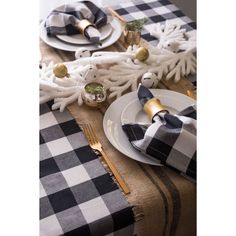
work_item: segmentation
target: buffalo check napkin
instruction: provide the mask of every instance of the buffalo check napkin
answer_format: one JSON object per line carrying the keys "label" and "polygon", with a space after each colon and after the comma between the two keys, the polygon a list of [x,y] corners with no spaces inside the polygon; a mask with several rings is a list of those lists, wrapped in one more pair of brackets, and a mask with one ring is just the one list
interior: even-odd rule
{"label": "buffalo check napkin", "polygon": [[85,32],[85,36],[91,41],[97,43],[100,41],[100,32],[95,28],[100,28],[106,25],[110,19],[106,13],[99,8],[93,3],[89,1],[80,1],[82,2],[77,2],[63,5],[58,7],[51,12],[47,18],[45,24],[46,30],[48,35],[72,35],[80,33],[77,26],[81,20],[86,19],[96,27],[87,27]]}
{"label": "buffalo check napkin", "polygon": [[144,154],[144,155],[151,156],[156,159],[161,161],[162,164],[172,167],[191,179],[195,181],[196,179],[196,106],[190,106],[175,115],[164,112],[157,113],[153,119],[153,123],[149,126],[137,124],[123,124],[122,127],[133,147]]}

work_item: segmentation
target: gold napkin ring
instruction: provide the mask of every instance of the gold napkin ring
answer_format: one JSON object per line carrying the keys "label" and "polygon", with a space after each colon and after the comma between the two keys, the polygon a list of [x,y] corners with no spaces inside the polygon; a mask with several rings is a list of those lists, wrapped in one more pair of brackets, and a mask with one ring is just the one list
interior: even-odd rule
{"label": "gold napkin ring", "polygon": [[153,98],[149,100],[145,103],[144,108],[144,110],[147,114],[151,120],[152,120],[152,119],[156,114],[161,112],[163,111],[167,112],[169,111],[165,109],[162,105],[159,99],[155,98]]}
{"label": "gold napkin ring", "polygon": [[86,28],[90,26],[92,26],[96,28],[96,26],[86,19],[82,19],[84,20],[80,20],[77,25],[76,25],[80,32],[84,35],[85,33]]}

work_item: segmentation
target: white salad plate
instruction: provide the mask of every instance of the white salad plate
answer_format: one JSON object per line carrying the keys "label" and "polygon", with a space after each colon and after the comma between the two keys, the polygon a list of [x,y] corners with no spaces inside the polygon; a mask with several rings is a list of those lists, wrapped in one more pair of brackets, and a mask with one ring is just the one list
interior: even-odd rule
{"label": "white salad plate", "polygon": [[[80,45],[88,45],[93,43],[90,41],[85,37],[81,34],[77,34],[75,35],[70,35],[72,36],[66,35],[56,35],[57,38],[67,43],[75,44]],[[108,37],[109,37],[112,32],[113,28],[112,28],[111,24],[107,24],[99,29],[99,31],[101,35],[100,40],[102,41]]]}
{"label": "white salad plate", "polygon": [[[122,96],[114,101],[109,107],[106,112],[104,116],[103,123],[103,128],[106,136],[110,142],[115,148],[128,157],[140,162],[153,165],[160,165],[160,162],[150,157],[145,156],[133,148],[128,139],[126,135],[122,129],[122,124],[129,123],[134,123],[149,124],[151,123],[147,116],[142,109],[142,107],[137,97],[137,91],[135,91]],[[151,89],[150,92],[161,101],[162,105],[166,107],[170,113],[175,114],[180,111],[196,103],[195,100],[183,94],[168,90],[158,89]]]}
{"label": "white salad plate", "polygon": [[96,44],[82,45],[78,45],[65,42],[61,40],[56,37],[50,36],[47,35],[46,29],[44,26],[46,21],[42,21],[40,25],[40,33],[39,31],[40,37],[45,43],[54,48],[60,49],[61,50],[74,52],[78,49],[82,47],[86,47],[88,50],[93,51],[99,50],[107,47],[115,43],[120,37],[122,33],[122,27],[119,21],[115,18],[114,17],[110,23],[109,23],[112,27],[112,31],[110,35],[102,41],[102,45],[101,46]]}

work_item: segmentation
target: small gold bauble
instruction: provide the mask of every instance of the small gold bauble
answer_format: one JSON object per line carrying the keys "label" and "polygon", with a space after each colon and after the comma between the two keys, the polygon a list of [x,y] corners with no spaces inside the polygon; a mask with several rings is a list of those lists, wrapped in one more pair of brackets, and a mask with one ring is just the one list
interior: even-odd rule
{"label": "small gold bauble", "polygon": [[135,54],[135,58],[139,60],[140,61],[145,61],[147,60],[149,56],[149,52],[147,48],[143,47],[141,47],[137,49]]}
{"label": "small gold bauble", "polygon": [[62,77],[68,76],[68,71],[67,67],[63,64],[58,64],[54,67],[53,71],[54,75],[59,78],[64,78]]}

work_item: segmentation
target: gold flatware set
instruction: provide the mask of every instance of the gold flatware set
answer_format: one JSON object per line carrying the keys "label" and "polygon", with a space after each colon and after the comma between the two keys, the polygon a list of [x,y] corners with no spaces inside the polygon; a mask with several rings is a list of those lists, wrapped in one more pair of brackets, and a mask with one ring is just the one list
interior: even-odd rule
{"label": "gold flatware set", "polygon": [[112,162],[108,157],[104,151],[102,147],[102,145],[99,141],[91,125],[92,124],[79,124],[83,131],[86,137],[91,148],[100,152],[102,156],[103,160],[107,165],[114,176],[116,180],[125,194],[131,193],[128,187],[121,176],[116,168]]}

